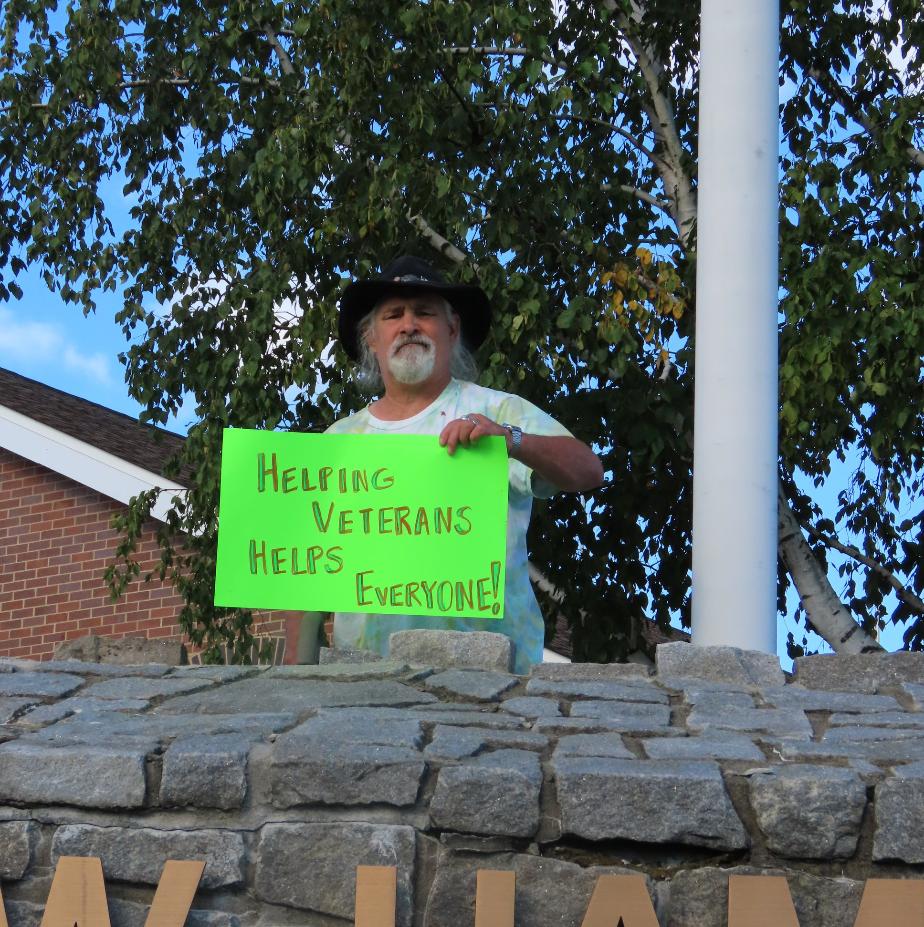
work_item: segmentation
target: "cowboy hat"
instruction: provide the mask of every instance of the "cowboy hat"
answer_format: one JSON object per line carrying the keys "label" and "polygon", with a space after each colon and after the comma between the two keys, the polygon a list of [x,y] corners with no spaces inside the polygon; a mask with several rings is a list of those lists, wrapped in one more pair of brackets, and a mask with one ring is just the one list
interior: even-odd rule
{"label": "cowboy hat", "polygon": [[449,284],[440,273],[423,259],[412,256],[400,256],[384,267],[379,276],[351,283],[343,293],[339,306],[338,335],[346,352],[354,361],[359,359],[358,328],[360,323],[383,298],[403,294],[436,293],[445,298],[460,318],[462,339],[468,348],[474,350],[482,344],[487,336],[491,318],[491,308],[487,296],[478,285]]}

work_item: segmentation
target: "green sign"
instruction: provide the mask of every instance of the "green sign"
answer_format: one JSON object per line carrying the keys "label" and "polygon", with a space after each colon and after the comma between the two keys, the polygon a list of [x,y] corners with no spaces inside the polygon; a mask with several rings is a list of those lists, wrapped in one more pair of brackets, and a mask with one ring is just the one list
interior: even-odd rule
{"label": "green sign", "polygon": [[501,618],[503,607],[508,482],[506,445],[501,437],[489,437],[450,456],[433,435],[325,435],[225,429],[223,440],[215,598],[216,605],[249,608],[386,613]]}

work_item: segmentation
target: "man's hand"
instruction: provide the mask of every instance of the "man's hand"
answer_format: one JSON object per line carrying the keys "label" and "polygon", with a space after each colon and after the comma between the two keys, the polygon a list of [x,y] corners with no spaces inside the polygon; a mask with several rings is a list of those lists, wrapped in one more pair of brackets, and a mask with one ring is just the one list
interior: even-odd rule
{"label": "man's hand", "polygon": [[558,489],[570,492],[591,490],[601,485],[605,476],[601,463],[590,447],[572,436],[545,436],[522,433],[520,447],[512,453],[512,436],[508,429],[480,414],[470,413],[448,423],[440,434],[439,441],[452,456],[459,445],[469,446],[485,435],[505,436],[509,455],[520,461]]}
{"label": "man's hand", "polygon": [[508,451],[510,444],[509,439],[510,435],[509,431],[483,415],[470,413],[448,423],[439,436],[439,444],[447,448],[449,454],[453,455],[458,445],[469,446],[476,443],[480,437],[487,435],[507,436]]}

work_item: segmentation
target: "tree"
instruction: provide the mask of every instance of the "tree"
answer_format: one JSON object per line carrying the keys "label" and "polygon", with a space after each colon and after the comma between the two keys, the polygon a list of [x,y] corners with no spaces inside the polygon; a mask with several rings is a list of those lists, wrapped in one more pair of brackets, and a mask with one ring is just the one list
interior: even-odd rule
{"label": "tree", "polygon": [[[536,566],[561,590],[579,659],[613,659],[633,646],[641,618],[689,620],[698,9],[677,0],[485,4],[436,0],[423,4],[298,0],[284,4],[118,0],[76,0],[58,14],[46,0],[9,0],[5,6],[0,139],[0,296],[19,295],[14,277],[30,264],[67,300],[89,313],[100,290],[122,289],[126,380],[147,421],[164,422],[187,394],[195,400],[196,420],[178,466],[194,467],[196,479],[162,531],[163,563],[188,598],[183,620],[194,639],[212,643],[244,633],[248,617],[210,605],[221,428],[316,428],[363,402],[338,350],[327,352],[341,286],[401,251],[423,253],[461,279],[479,281],[493,299],[497,323],[481,355],[484,384],[513,389],[551,411],[600,449],[611,481],[579,502],[557,498],[534,519],[531,542]],[[924,645],[924,515],[921,504],[924,314],[922,297],[922,14],[916,1],[783,3],[781,209],[781,600],[794,581],[808,620],[837,650],[876,647],[870,633],[888,621],[914,617],[905,645]],[[858,461],[833,508],[797,488],[796,475],[823,481],[834,457]],[[116,176],[133,202],[130,228],[115,232],[100,187]],[[131,543],[151,501],[134,504],[115,585],[132,574]],[[825,558],[832,549],[844,555],[835,580]]]}

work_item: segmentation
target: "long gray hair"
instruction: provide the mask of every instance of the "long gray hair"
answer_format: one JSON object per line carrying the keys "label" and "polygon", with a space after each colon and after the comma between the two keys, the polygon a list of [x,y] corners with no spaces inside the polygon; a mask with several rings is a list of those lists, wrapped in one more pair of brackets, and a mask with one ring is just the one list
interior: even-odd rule
{"label": "long gray hair", "polygon": [[[379,303],[360,321],[357,331],[357,338],[360,354],[356,376],[362,387],[369,392],[376,392],[382,389],[384,385],[378,362],[368,342],[368,337],[374,323],[375,314],[381,303]],[[473,355],[465,345],[461,336],[455,342],[450,361],[450,373],[456,379],[475,381],[478,371]],[[458,323],[458,315],[446,299],[439,298],[450,322],[454,316]]]}

